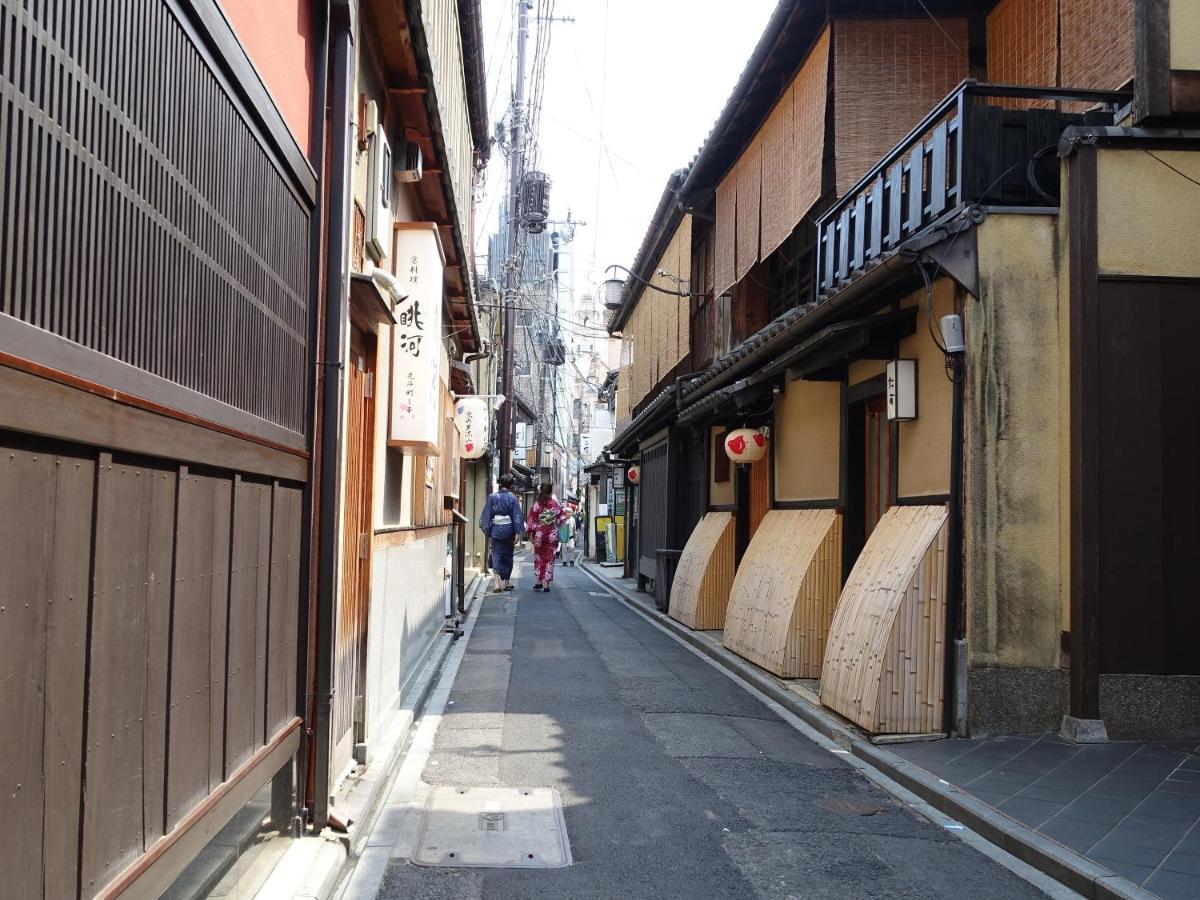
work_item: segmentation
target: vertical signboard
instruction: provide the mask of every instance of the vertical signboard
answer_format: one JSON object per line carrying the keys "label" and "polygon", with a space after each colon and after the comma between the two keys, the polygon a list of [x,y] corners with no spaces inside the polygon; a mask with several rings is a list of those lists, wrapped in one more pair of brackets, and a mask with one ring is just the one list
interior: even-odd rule
{"label": "vertical signboard", "polygon": [[432,223],[397,223],[395,231],[394,273],[407,296],[395,309],[396,325],[392,326],[392,372],[389,444],[423,453],[438,454],[441,435],[440,385],[444,258],[437,226]]}

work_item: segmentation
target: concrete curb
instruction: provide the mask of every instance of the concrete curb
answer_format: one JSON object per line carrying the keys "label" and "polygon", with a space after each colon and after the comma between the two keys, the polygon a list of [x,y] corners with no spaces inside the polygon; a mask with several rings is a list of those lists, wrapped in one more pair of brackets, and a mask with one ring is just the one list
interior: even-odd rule
{"label": "concrete curb", "polygon": [[[389,791],[447,658],[456,641],[447,633],[442,633],[426,655],[412,692],[396,713],[396,721],[389,727],[386,749],[367,765],[366,770],[340,789],[334,807],[338,813],[353,819],[354,825],[348,835],[327,831],[295,840],[256,896],[266,898],[289,896],[306,900],[326,900],[332,896],[368,839],[372,824]],[[479,599],[489,579],[478,573],[466,591],[468,613]]]}
{"label": "concrete curb", "polygon": [[735,654],[706,642],[692,630],[657,610],[652,601],[639,598],[635,592],[594,571],[594,565],[584,561],[579,567],[595,581],[649,620],[658,624],[801,719],[820,734],[996,846],[1081,895],[1094,900],[1154,900],[1155,895],[1004,814],[966,792],[942,780],[872,741],[834,714],[810,702],[787,688],[784,683]]}

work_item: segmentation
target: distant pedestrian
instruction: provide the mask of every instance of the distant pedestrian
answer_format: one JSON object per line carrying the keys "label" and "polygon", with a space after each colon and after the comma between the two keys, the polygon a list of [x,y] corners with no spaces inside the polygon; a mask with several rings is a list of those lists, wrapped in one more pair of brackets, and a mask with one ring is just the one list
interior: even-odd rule
{"label": "distant pedestrian", "polygon": [[537,498],[529,510],[527,522],[527,527],[533,543],[535,576],[534,591],[548,591],[554,575],[554,564],[559,542],[559,528],[570,516],[569,512],[562,506],[554,495],[552,483],[546,482],[539,487]]}
{"label": "distant pedestrian", "polygon": [[559,527],[559,554],[564,565],[572,565],[575,548],[576,534],[576,521],[574,516],[570,515],[568,509],[568,517]]}
{"label": "distant pedestrian", "polygon": [[489,495],[479,519],[479,527],[491,542],[492,567],[494,575],[493,592],[508,591],[513,589],[511,582],[515,541],[522,535],[524,528],[524,519],[520,501],[511,491],[516,479],[510,473],[499,478],[499,490]]}

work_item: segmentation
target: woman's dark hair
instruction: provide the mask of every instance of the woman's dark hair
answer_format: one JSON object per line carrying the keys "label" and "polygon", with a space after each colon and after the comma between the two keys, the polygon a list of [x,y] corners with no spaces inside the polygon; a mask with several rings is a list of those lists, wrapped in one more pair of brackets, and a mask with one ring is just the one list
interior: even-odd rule
{"label": "woman's dark hair", "polygon": [[553,484],[549,482],[544,482],[539,486],[538,493],[538,499],[543,500],[548,499],[553,493]]}
{"label": "woman's dark hair", "polygon": [[515,477],[511,474],[500,475],[499,482],[500,489],[511,490],[515,482]]}

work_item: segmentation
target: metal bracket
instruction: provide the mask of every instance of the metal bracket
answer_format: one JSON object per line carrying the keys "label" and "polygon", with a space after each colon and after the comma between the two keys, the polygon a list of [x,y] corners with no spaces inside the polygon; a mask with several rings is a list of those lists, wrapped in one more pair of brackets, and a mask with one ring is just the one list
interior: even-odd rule
{"label": "metal bracket", "polygon": [[953,279],[974,297],[979,298],[979,286],[977,230],[967,224],[963,229],[949,235],[937,243],[924,248],[921,252],[921,256],[930,260]]}

